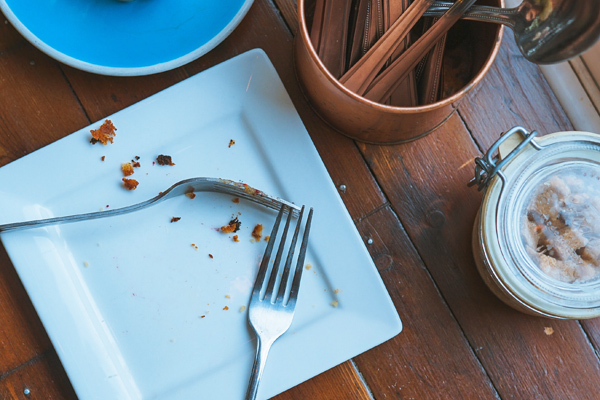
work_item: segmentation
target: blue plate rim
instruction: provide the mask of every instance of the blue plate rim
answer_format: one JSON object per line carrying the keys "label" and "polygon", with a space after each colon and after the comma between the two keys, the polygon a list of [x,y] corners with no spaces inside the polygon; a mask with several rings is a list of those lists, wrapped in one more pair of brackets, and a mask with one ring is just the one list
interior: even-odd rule
{"label": "blue plate rim", "polygon": [[182,56],[169,61],[140,67],[113,67],[86,62],[59,51],[46,43],[30,31],[16,16],[6,2],[6,0],[0,0],[0,9],[18,32],[37,48],[54,59],[60,62],[80,70],[102,75],[115,76],[138,76],[149,75],[172,70],[195,60],[212,50],[230,35],[233,31],[240,23],[248,12],[254,0],[245,0],[240,9],[227,25],[216,35],[207,42],[193,51]]}

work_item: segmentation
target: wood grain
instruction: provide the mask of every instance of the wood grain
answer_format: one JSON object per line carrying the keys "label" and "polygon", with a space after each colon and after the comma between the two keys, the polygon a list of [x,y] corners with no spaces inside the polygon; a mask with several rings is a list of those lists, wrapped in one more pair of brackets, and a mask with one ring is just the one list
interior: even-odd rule
{"label": "wood grain", "polygon": [[456,399],[477,398],[496,398],[496,393],[477,357],[476,352],[470,345],[448,306],[439,294],[437,287],[392,209],[387,206],[361,220],[358,227],[365,241],[372,240],[368,248],[372,256],[376,261],[385,284],[404,323],[403,331],[399,335],[370,351],[355,358],[356,363],[376,399],[399,398],[431,399],[438,398]]}

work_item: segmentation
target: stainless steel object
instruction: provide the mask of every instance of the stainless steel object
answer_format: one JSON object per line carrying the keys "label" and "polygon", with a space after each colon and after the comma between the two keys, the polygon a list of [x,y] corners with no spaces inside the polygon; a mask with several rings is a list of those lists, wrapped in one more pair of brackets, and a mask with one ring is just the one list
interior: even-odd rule
{"label": "stainless steel object", "polygon": [[300,207],[286,201],[267,194],[251,187],[246,184],[218,178],[208,178],[200,177],[179,181],[165,191],[150,199],[130,206],[104,211],[81,214],[59,217],[5,224],[0,225],[0,232],[10,231],[31,228],[36,228],[51,225],[117,216],[140,210],[158,203],[170,198],[192,192],[200,192],[207,191],[223,193],[246,199],[273,209],[278,209],[284,205],[290,208],[293,214],[297,215]]}
{"label": "stainless steel object", "polygon": [[257,340],[256,355],[246,396],[246,400],[255,400],[259,383],[271,345],[287,330],[291,324],[294,314],[307,246],[313,211],[311,207],[308,214],[301,243],[297,262],[293,271],[292,266],[297,240],[302,223],[304,207],[302,207],[291,242],[285,265],[281,265],[283,251],[286,246],[286,239],[292,217],[289,211],[288,216],[274,262],[270,262],[273,248],[286,206],[282,206],[274,225],[265,251],[251,296],[248,313],[249,322],[256,334]]}
{"label": "stainless steel object", "polygon": [[[596,0],[525,0],[516,8],[503,8],[484,6],[473,6],[463,15],[464,19],[501,24],[508,26],[513,30],[518,47],[524,56],[530,61],[537,64],[552,64],[567,60],[580,54],[593,45],[600,36],[600,1]],[[454,3],[437,1],[423,15],[433,17],[438,17],[444,14]]]}

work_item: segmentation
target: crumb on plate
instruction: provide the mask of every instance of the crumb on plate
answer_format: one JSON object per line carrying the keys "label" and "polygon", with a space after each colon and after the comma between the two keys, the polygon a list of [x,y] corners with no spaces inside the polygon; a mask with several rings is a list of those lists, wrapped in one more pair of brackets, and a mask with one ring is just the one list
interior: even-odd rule
{"label": "crumb on plate", "polygon": [[260,240],[262,236],[263,226],[262,224],[256,224],[251,234],[253,238],[254,238],[258,241]]}
{"label": "crumb on plate", "polygon": [[172,160],[171,156],[160,154],[162,155],[158,155],[156,161],[157,161],[159,165],[167,165],[171,166],[175,165],[172,161]]}
{"label": "crumb on plate", "polygon": [[236,216],[234,219],[230,220],[231,221],[227,225],[223,226],[220,228],[221,232],[226,233],[234,233],[236,232],[240,229],[241,223]]}
{"label": "crumb on plate", "polygon": [[123,178],[122,180],[125,188],[129,190],[135,190],[139,184],[139,183],[137,180],[133,179]]}
{"label": "crumb on plate", "polygon": [[131,163],[123,163],[121,166],[122,174],[126,177],[131,175],[135,172]]}
{"label": "crumb on plate", "polygon": [[109,144],[107,142],[113,143],[113,139],[116,134],[116,127],[112,124],[111,120],[107,119],[98,129],[90,131],[92,138],[90,139],[90,143],[95,144],[99,142],[105,145]]}

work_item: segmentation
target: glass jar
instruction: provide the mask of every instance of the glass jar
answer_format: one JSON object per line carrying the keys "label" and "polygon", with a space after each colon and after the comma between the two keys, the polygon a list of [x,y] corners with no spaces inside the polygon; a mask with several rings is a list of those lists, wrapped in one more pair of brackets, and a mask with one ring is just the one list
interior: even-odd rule
{"label": "glass jar", "polygon": [[473,251],[478,270],[487,285],[501,300],[520,311],[539,316],[566,319],[582,319],[600,316],[600,135],[583,132],[559,132],[535,139],[537,132],[529,132],[521,127],[516,127],[504,133],[482,158],[476,158],[475,178],[472,183],[485,193],[473,230]]}

